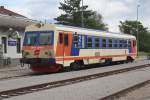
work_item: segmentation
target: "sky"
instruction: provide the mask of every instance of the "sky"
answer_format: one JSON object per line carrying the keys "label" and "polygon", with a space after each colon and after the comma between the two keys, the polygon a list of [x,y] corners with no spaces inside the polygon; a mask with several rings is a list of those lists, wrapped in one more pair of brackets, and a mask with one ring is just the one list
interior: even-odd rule
{"label": "sky", "polygon": [[[137,5],[140,5],[139,10],[139,21],[141,21],[144,25],[144,26],[149,28],[150,29],[150,7],[150,0],[84,0],[84,4],[89,6],[88,10],[89,9],[96,11],[102,15],[103,17],[104,23],[108,24],[109,30],[110,31],[115,32],[119,32],[119,30],[118,26],[120,21],[131,20],[136,20],[137,18]],[[36,20],[47,20],[50,22],[54,22],[53,18],[55,18],[61,14],[62,13],[64,13],[57,8],[61,5],[58,3],[65,1],[63,0],[0,0],[0,4],[1,6],[5,6],[5,8],[12,10],[29,18]]]}

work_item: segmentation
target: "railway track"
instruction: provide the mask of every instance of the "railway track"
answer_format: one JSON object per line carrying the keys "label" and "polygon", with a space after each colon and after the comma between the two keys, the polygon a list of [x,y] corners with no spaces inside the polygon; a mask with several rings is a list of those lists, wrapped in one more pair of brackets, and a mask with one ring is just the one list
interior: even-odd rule
{"label": "railway track", "polygon": [[[6,75],[5,77],[0,77],[0,81],[12,79],[23,78],[29,77],[35,75],[44,75],[42,74],[37,74],[31,71],[32,72],[27,72],[24,74],[20,73],[22,74],[16,74],[16,73],[21,72],[23,72],[23,69],[22,69],[18,71],[18,69],[12,69],[8,70],[0,70],[0,73],[4,73],[4,74],[8,73],[9,74],[10,72],[10,75]],[[87,66],[83,68],[83,70],[88,69],[101,67],[108,66],[110,65],[106,65],[102,64],[103,65],[95,65],[97,66],[93,65]],[[72,71],[70,69],[64,69],[63,72],[65,72]],[[111,64],[114,65],[119,65],[117,63],[113,63],[115,64]],[[11,73],[15,73],[15,74],[12,75]],[[143,60],[138,60],[141,61]]]}
{"label": "railway track", "polygon": [[146,80],[148,81],[145,81],[141,83],[139,83],[133,86],[120,91],[112,94],[108,96],[104,97],[98,100],[115,100],[124,95],[131,91],[133,91],[146,85],[150,83],[150,80]]}
{"label": "railway track", "polygon": [[[126,72],[135,70],[144,68],[149,67],[150,67],[150,64],[145,64],[147,65],[133,66],[135,67],[121,69],[107,72],[99,73],[91,75],[83,76],[69,79],[58,81],[47,83],[37,85],[26,87],[16,89],[4,91],[0,92],[0,99],[10,98],[14,96],[17,96],[26,94],[35,92],[44,90],[49,89],[55,88],[59,87],[73,84],[81,82],[90,80],[99,78],[108,76],[117,74],[124,73]],[[106,98],[102,99],[105,100],[105,99]]]}

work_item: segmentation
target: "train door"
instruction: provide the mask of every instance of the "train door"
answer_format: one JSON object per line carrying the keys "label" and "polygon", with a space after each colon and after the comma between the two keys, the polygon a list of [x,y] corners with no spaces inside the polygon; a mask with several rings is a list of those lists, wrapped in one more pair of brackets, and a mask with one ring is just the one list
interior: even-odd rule
{"label": "train door", "polygon": [[59,32],[59,33],[58,39],[59,37],[58,41],[57,46],[56,50],[57,48],[56,52],[56,56],[60,58],[61,57],[64,63],[65,58],[68,58],[66,57],[71,56],[72,41],[72,33],[70,32]]}
{"label": "train door", "polygon": [[134,55],[137,51],[137,45],[136,40],[132,40],[131,43],[132,52]]}

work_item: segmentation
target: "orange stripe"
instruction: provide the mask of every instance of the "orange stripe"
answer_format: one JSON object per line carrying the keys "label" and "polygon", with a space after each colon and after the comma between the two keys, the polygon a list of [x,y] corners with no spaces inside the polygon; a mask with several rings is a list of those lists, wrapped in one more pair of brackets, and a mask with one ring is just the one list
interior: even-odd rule
{"label": "orange stripe", "polygon": [[61,58],[56,58],[56,61],[61,61],[66,60],[64,61],[71,60],[76,60],[89,59],[97,59],[101,58],[101,59],[105,58],[105,59],[114,57],[118,57],[129,56],[136,56],[138,54],[130,54],[128,55],[119,55],[105,56],[96,56],[82,57],[75,57]]}
{"label": "orange stripe", "polygon": [[42,50],[45,49],[43,50],[48,49],[53,49],[53,46],[47,46],[49,45],[45,46],[23,46],[23,50],[33,50],[38,49]]}

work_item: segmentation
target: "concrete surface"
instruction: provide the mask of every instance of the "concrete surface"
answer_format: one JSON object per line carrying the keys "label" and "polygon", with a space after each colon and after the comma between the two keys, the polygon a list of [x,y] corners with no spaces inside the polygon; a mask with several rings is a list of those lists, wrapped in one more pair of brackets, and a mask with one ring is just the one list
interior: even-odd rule
{"label": "concrete surface", "polygon": [[146,85],[144,85],[144,86],[129,92],[124,94],[120,97],[115,99],[116,100],[150,100],[150,83]]}
{"label": "concrete surface", "polygon": [[126,68],[131,67],[137,65],[149,64],[150,62],[150,61],[145,60],[147,61],[142,61],[131,63],[121,65],[109,66],[105,67],[97,68],[90,69],[77,71],[67,72],[54,74],[42,75],[38,75],[25,78],[20,78],[16,79],[6,80],[0,81],[0,91],[11,90],[11,89],[15,89],[19,88],[24,87],[35,85],[49,82],[58,81],[62,80],[67,79],[78,77],[80,76],[91,75],[93,74],[106,72],[118,69]]}
{"label": "concrete surface", "polygon": [[5,100],[97,100],[101,98],[109,95],[113,93],[115,93],[123,89],[125,89],[129,87],[133,86],[139,83],[141,83],[150,79],[150,67],[147,68],[145,68],[138,70],[132,71],[121,74],[119,74],[111,76],[101,78],[88,81],[82,82],[79,83],[66,86],[55,88],[48,90],[41,91],[33,93],[20,96],[14,97]]}
{"label": "concrete surface", "polygon": [[22,67],[18,65],[19,66],[12,67],[8,67],[0,69],[0,82],[1,80],[2,79],[12,77],[20,76],[25,75],[32,74],[33,73],[28,66]]}

